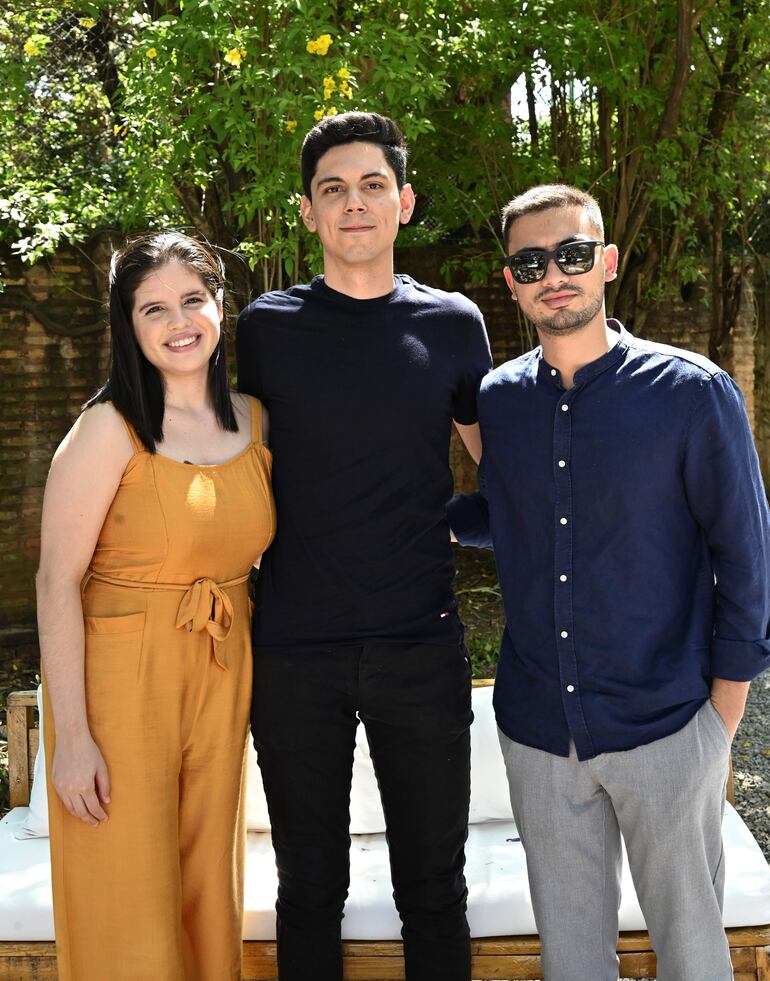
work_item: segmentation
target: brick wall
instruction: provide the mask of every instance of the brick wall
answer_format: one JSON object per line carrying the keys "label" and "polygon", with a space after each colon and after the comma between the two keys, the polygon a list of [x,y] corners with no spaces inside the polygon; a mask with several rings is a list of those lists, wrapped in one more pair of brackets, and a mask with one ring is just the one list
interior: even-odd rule
{"label": "brick wall", "polygon": [[38,559],[40,513],[44,485],[52,453],[77,416],[82,402],[92,393],[106,373],[108,340],[95,287],[103,276],[86,254],[63,252],[52,261],[29,267],[3,254],[5,292],[0,295],[0,544],[3,560],[0,564],[0,628],[28,624],[34,620],[34,576]]}
{"label": "brick wall", "polygon": [[[7,290],[0,297],[0,541],[3,558],[0,569],[0,647],[34,622],[34,575],[38,559],[40,507],[50,457],[79,412],[80,405],[106,377],[108,358],[108,335],[102,324],[106,255],[103,243],[94,242],[81,252],[63,251],[53,259],[28,268],[7,255],[0,255]],[[762,279],[755,296],[746,293],[725,365],[741,383],[756,430],[765,472],[770,472],[770,399],[767,382],[762,385],[755,405],[754,376],[770,379],[770,346],[767,342],[769,305],[767,289]],[[531,348],[537,341],[510,299],[501,275],[485,285],[473,287],[457,279],[451,287],[465,291],[481,308],[487,322],[495,365]],[[710,315],[701,295],[646,311],[639,334],[708,354]],[[440,266],[451,250],[437,248],[400,250],[396,267],[427,283],[443,285]],[[452,446],[452,460],[457,489],[472,489],[475,481],[475,469],[455,436]],[[763,327],[757,334],[757,310]]]}

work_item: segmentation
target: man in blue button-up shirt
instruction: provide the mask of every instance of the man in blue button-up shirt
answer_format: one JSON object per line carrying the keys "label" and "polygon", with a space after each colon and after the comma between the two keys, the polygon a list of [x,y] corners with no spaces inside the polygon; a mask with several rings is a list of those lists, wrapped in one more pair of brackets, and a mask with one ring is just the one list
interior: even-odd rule
{"label": "man in blue button-up shirt", "polygon": [[604,312],[604,284],[617,276],[618,248],[605,244],[601,214],[593,197],[559,185],[535,188],[512,201],[504,211],[505,277],[514,299],[537,330],[541,346],[491,372],[480,386],[479,413],[484,449],[478,477],[483,494],[454,498],[449,507],[451,527],[460,543],[494,547],[506,614],[494,700],[515,815],[526,851],[535,916],[543,944],[543,965],[547,981],[610,981],[615,978],[621,832],[658,962],[658,981],[728,981],[733,975],[721,920],[723,870],[720,828],[730,743],[742,716],[750,680],[770,665],[770,541],[767,503],[741,393],[726,373],[700,355],[634,338]]}

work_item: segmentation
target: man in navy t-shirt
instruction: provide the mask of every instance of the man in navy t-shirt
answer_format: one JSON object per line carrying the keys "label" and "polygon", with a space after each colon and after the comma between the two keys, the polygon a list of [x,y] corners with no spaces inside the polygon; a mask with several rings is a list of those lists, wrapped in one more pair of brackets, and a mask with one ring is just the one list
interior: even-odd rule
{"label": "man in navy t-shirt", "polygon": [[393,245],[400,225],[409,222],[416,201],[406,176],[406,150],[398,126],[378,114],[353,112],[326,118],[307,135],[302,150],[302,219],[324,246],[324,274],[308,284],[260,296],[239,317],[237,344],[239,389],[259,397],[269,410],[278,532],[260,570],[254,624],[255,675],[252,726],[269,807],[279,876],[276,926],[281,981],[340,981],[342,974],[340,927],[349,879],[349,800],[357,719],[364,723],[383,800],[396,905],[402,918],[407,976],[411,981],[469,981],[470,950],[463,868],[469,797],[470,670],[451,586],[453,567],[445,508],[453,486],[447,455],[453,421],[475,459],[481,454],[475,403],[478,385],[491,363],[481,312],[463,296],[429,288],[393,271]]}

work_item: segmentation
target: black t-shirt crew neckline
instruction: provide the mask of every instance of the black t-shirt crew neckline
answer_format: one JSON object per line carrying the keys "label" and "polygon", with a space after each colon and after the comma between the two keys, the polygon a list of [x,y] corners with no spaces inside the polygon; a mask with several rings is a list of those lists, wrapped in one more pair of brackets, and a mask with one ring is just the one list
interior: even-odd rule
{"label": "black t-shirt crew neckline", "polygon": [[394,288],[383,295],[371,298],[357,298],[336,290],[327,284],[323,275],[318,275],[311,281],[310,289],[323,295],[331,302],[337,303],[350,309],[364,311],[386,305],[398,299],[405,289],[402,275],[394,275]]}

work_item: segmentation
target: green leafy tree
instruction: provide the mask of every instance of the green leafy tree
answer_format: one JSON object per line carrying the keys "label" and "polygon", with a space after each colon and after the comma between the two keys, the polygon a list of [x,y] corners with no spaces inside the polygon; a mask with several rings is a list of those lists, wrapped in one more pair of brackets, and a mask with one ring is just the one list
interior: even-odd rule
{"label": "green leafy tree", "polygon": [[31,262],[61,241],[85,241],[98,229],[122,231],[174,223],[195,229],[233,255],[229,269],[239,303],[253,290],[276,288],[319,269],[318,245],[298,227],[298,157],[302,136],[319,116],[351,108],[378,109],[400,119],[411,145],[419,220],[402,235],[404,244],[456,243],[445,270],[461,269],[465,281],[485,280],[501,254],[498,214],[506,200],[533,183],[565,179],[599,195],[611,239],[621,246],[621,275],[608,294],[616,315],[642,323],[645,303],[700,277],[707,263],[713,316],[712,349],[717,356],[727,339],[746,266],[741,260],[767,232],[769,23],[759,0],[657,0],[620,0],[577,6],[567,0],[407,0],[392,7],[368,0],[243,0],[152,0],[138,3],[72,0],[55,8],[36,6],[0,14],[0,153],[2,238]]}
{"label": "green leafy tree", "polygon": [[[14,83],[13,96],[4,101],[0,128],[15,129],[18,105],[24,105],[23,159],[9,149],[2,162],[7,192],[0,205],[14,248],[32,261],[62,240],[84,240],[97,228],[131,229],[168,224],[186,224],[226,250],[236,250],[249,264],[232,263],[237,292],[275,288],[318,264],[318,251],[298,230],[298,159],[302,136],[319,118],[352,108],[383,107],[402,120],[407,137],[414,142],[431,128],[429,110],[449,84],[430,56],[439,13],[416,2],[390,12],[371,2],[350,3],[343,12],[331,4],[302,2],[244,2],[236,8],[223,0],[190,0],[134,8],[95,3],[84,9],[6,16],[4,51]],[[78,105],[88,103],[93,124],[85,127]],[[48,130],[67,134],[51,144]],[[50,102],[56,102],[59,119],[51,116]]]}

